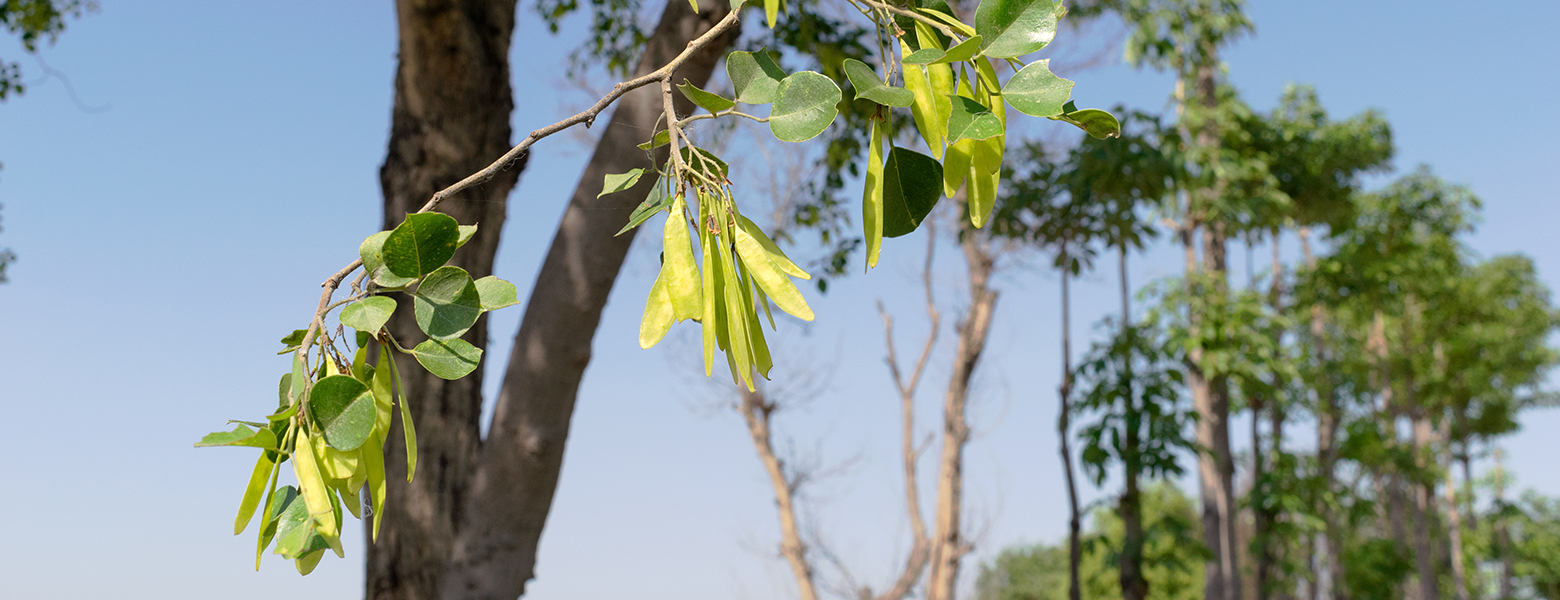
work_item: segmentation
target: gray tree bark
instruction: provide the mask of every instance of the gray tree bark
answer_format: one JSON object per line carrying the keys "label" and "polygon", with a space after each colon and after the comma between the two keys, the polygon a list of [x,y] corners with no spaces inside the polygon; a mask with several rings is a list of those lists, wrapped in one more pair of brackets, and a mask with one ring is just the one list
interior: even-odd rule
{"label": "gray tree bark", "polygon": [[[534,576],[537,547],[556,488],[580,381],[591,358],[591,345],[603,309],[634,237],[632,232],[614,236],[654,185],[654,178],[644,178],[630,191],[598,198],[606,174],[653,166],[637,145],[644,142],[662,114],[662,100],[654,86],[646,86],[621,97],[570,202],[530,295],[496,404],[495,416],[460,517],[462,525],[445,570],[442,598],[509,599],[524,595],[525,583]],[[636,70],[636,76],[647,74],[676,57],[688,44],[726,16],[730,5],[724,1],[703,0],[696,15],[685,2],[669,1]],[[704,86],[734,35],[707,47],[684,64],[673,78]],[[680,95],[674,98],[679,115],[692,111],[693,105]]]}
{"label": "gray tree bark", "polygon": [[[425,203],[437,191],[481,169],[511,148],[510,116],[513,106],[508,55],[515,16],[515,0],[402,0],[397,3],[399,56],[389,150],[380,174],[384,200],[384,228],[392,228]],[[366,565],[366,597],[375,600],[416,600],[436,597],[446,558],[451,549],[479,451],[482,369],[459,381],[445,381],[426,372],[415,361],[403,356],[398,363],[419,441],[419,461],[415,479],[408,483],[405,461],[387,460],[387,495],[379,539],[368,546]],[[440,209],[464,224],[480,224],[477,235],[450,261],[479,278],[490,274],[504,219],[507,198],[525,164],[523,160],[484,185],[446,201]],[[403,346],[416,345],[423,337],[405,301],[388,328]],[[487,323],[485,315],[463,338],[481,349],[487,342]],[[387,457],[401,457],[406,451],[401,431],[391,431],[387,439]]]}
{"label": "gray tree bark", "polygon": [[[404,462],[387,461],[387,511],[377,543],[368,545],[366,596],[371,599],[517,598],[534,572],[537,545],[556,485],[570,418],[600,314],[634,236],[612,237],[653,185],[648,179],[632,190],[597,200],[604,174],[650,165],[637,147],[662,111],[657,89],[647,87],[623,96],[575,192],[533,289],[506,375],[489,441],[480,440],[482,370],[451,383],[425,373],[413,360],[403,363],[403,380],[419,438],[419,467],[414,481],[406,483]],[[513,105],[508,56],[515,18],[515,0],[399,0],[398,9],[400,45],[390,150],[381,173],[387,228],[395,225],[440,189],[484,167],[511,147],[510,115]],[[448,201],[440,208],[463,224],[481,223],[477,236],[451,261],[479,277],[490,274],[509,194],[525,161],[478,188]],[[684,2],[669,2],[638,69],[642,75],[667,62],[728,12],[728,3],[705,0],[698,15]],[[729,39],[705,49],[677,74],[701,85],[707,80]],[[421,335],[407,310],[390,327],[402,344],[416,343]],[[478,347],[485,347],[487,330],[485,318],[464,337]],[[391,432],[387,456],[400,456],[404,449],[400,432]],[[680,111],[692,106],[678,97]]]}

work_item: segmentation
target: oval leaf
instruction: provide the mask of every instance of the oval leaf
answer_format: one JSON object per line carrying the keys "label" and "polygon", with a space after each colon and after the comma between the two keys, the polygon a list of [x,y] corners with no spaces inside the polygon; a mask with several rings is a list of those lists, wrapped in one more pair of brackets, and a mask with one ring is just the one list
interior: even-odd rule
{"label": "oval leaf", "polygon": [[513,283],[500,279],[495,276],[487,276],[475,281],[474,284],[478,292],[482,309],[488,311],[495,310],[518,304],[517,289]]}
{"label": "oval leaf", "polygon": [[1024,114],[1036,117],[1051,117],[1062,114],[1075,83],[1060,77],[1051,72],[1048,67],[1049,59],[1043,59],[1029,64],[1017,72],[1002,89],[1002,95],[1010,105]]}
{"label": "oval leaf", "polygon": [[967,39],[953,47],[947,50],[944,56],[935,60],[930,64],[943,64],[969,60],[973,58],[978,52],[983,41],[982,36],[977,35]]}
{"label": "oval leaf", "polygon": [[461,339],[439,340],[432,339],[422,342],[411,351],[420,364],[431,373],[446,380],[458,379],[474,371],[480,363],[482,350]]}
{"label": "oval leaf", "polygon": [[311,392],[309,406],[310,416],[321,431],[325,441],[329,446],[342,451],[354,450],[361,446],[374,429],[376,412],[373,395],[367,385],[355,378],[344,375],[331,375],[317,382]]}
{"label": "oval leaf", "polygon": [[423,332],[435,339],[446,339],[460,336],[472,327],[482,312],[480,295],[468,273],[459,267],[445,266],[430,273],[419,286],[414,296],[414,305],[416,320]]}
{"label": "oval leaf", "polygon": [[616,235],[620,235],[639,226],[655,214],[670,206],[672,202],[672,198],[664,184],[658,182],[651,190],[645,200],[637,206],[630,216],[629,222]]}
{"label": "oval leaf", "polygon": [[440,267],[452,257],[459,239],[459,226],[455,219],[446,214],[430,212],[411,214],[386,237],[383,246],[384,265],[394,274],[401,277],[421,277]]}
{"label": "oval leaf", "polygon": [[1058,21],[1067,10],[1060,0],[982,0],[976,11],[974,21],[976,31],[983,39],[981,49],[986,56],[997,58],[1015,58],[1036,52],[1046,46],[1055,36]]}
{"label": "oval leaf", "polygon": [[348,305],[343,310],[338,320],[344,325],[350,327],[360,332],[377,333],[384,325],[392,315],[398,304],[393,299],[382,296],[372,296]]}
{"label": "oval leaf", "polygon": [[948,142],[953,143],[963,139],[981,140],[1005,134],[1005,128],[1000,118],[988,107],[972,99],[963,96],[951,95],[951,111],[948,123]]}
{"label": "oval leaf", "polygon": [[456,247],[459,248],[463,246],[473,238],[478,229],[478,225],[460,225],[458,228],[459,234]]}
{"label": "oval leaf", "polygon": [[765,48],[754,52],[731,52],[726,59],[726,66],[729,77],[733,84],[737,101],[749,104],[763,104],[774,102],[778,96],[780,84],[786,77],[785,73],[772,59]]}
{"label": "oval leaf", "polygon": [[886,85],[878,78],[873,68],[863,62],[847,58],[844,62],[844,71],[855,89],[856,98],[867,99],[882,105],[903,108],[911,106],[914,100],[914,95],[910,90]]}
{"label": "oval leaf", "polygon": [[930,212],[942,195],[943,176],[942,165],[930,157],[905,148],[895,147],[890,151],[883,173],[883,199],[882,236],[887,237],[898,237],[913,232]]}
{"label": "oval leaf", "polygon": [[913,65],[941,64],[942,59],[946,58],[947,53],[940,49],[930,47],[926,47],[906,55],[902,59],[902,64]]}
{"label": "oval leaf", "polygon": [[828,128],[837,114],[837,105],[842,98],[842,92],[832,80],[821,74],[809,71],[801,71],[786,77],[780,86],[778,96],[771,111],[769,125],[776,138],[788,142],[802,142],[816,137]]}
{"label": "oval leaf", "polygon": [[1120,136],[1120,125],[1118,120],[1109,112],[1097,109],[1085,109],[1069,112],[1049,118],[1070,123],[1082,129],[1091,136],[1100,139],[1112,138]]}

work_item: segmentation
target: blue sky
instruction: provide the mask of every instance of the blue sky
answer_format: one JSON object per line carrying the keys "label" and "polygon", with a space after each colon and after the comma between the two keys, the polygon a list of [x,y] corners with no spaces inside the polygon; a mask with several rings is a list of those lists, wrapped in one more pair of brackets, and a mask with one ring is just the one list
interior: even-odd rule
{"label": "blue sky", "polygon": [[[283,2],[112,2],[77,23],[41,57],[75,84],[76,101],[30,57],[20,57],[29,93],[0,105],[0,244],[21,256],[0,291],[0,389],[7,416],[0,428],[0,513],[12,515],[0,546],[0,596],[22,598],[354,597],[361,594],[362,539],[349,537],[346,560],[328,559],[307,579],[274,557],[252,572],[253,538],[227,534],[253,456],[240,450],[193,450],[190,443],[230,418],[251,418],[266,409],[286,360],[272,356],[277,338],[308,320],[320,280],[354,257],[358,242],[379,226],[378,170],[388,133],[395,46],[393,9],[385,1]],[[653,246],[635,250],[607,309],[584,384],[560,487],[529,598],[785,598],[788,580],[772,549],[777,538],[769,489],[740,422],[713,387],[697,380],[686,325],[655,350],[639,351],[634,333],[655,266]],[[1560,252],[1552,231],[1559,218],[1560,116],[1547,106],[1560,92],[1560,48],[1548,43],[1560,6],[1550,2],[1252,2],[1257,33],[1228,51],[1231,77],[1254,107],[1270,108],[1287,82],[1313,83],[1334,116],[1379,108],[1395,126],[1400,173],[1424,162],[1451,181],[1471,186],[1486,202],[1483,225],[1468,241],[1481,255],[1527,252],[1551,287],[1559,287]],[[893,450],[895,401],[882,364],[882,334],[872,301],[882,298],[899,317],[902,354],[925,332],[913,277],[925,242],[916,236],[887,242],[884,262],[869,276],[840,280],[827,296],[809,296],[819,319],[809,327],[781,325],[777,379],[828,366],[821,392],[779,420],[783,446],[832,464],[854,459],[844,475],[823,482],[809,498],[820,527],[859,579],[883,583],[907,546]],[[1064,529],[1065,498],[1055,454],[1057,282],[1032,259],[1016,261],[998,277],[1003,296],[972,414],[977,430],[969,455],[970,512],[982,535],[977,560],[1011,544],[1056,540]],[[593,142],[577,136],[556,138],[534,156],[514,194],[497,273],[527,288]],[[515,40],[518,133],[555,121],[588,98],[560,75],[583,23],[575,17],[557,39],[545,32],[525,4]],[[1163,108],[1170,79],[1117,65],[1075,75],[1079,105]],[[1555,413],[1534,413],[1505,445],[1523,484],[1560,494],[1553,468]],[[1114,278],[1101,273],[1077,285],[1075,329],[1085,331],[1114,305]],[[947,332],[923,390],[921,424],[930,429],[946,376]],[[954,254],[944,249],[938,275],[938,297],[948,318],[963,304]],[[1175,253],[1159,247],[1133,261],[1135,283],[1177,272]],[[502,365],[521,312],[495,313],[489,359]],[[8,39],[0,56],[19,56]]]}

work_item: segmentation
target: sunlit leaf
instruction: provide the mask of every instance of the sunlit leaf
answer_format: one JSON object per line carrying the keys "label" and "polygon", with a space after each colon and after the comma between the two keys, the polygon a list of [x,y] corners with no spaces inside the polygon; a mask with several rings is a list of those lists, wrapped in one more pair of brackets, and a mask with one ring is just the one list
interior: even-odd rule
{"label": "sunlit leaf", "polygon": [[994,58],[1013,58],[1031,54],[1045,47],[1055,36],[1058,21],[1067,10],[1060,0],[982,0],[975,12],[974,23],[976,32],[983,37],[982,50],[985,55]]}
{"label": "sunlit leaf", "polygon": [[470,275],[460,267],[444,266],[430,273],[419,286],[414,296],[414,309],[416,321],[423,332],[435,339],[447,339],[460,336],[473,326],[482,312],[480,295]]}
{"label": "sunlit leaf", "polygon": [[677,88],[681,93],[696,105],[712,113],[717,113],[735,107],[735,102],[716,94],[701,89],[685,79]]}
{"label": "sunlit leaf", "polygon": [[1027,115],[1038,117],[1053,117],[1063,113],[1063,108],[1070,98],[1074,82],[1057,76],[1049,70],[1049,58],[1030,63],[1016,73],[1002,89],[1004,99],[1017,110]]}
{"label": "sunlit leaf", "polygon": [[814,138],[827,129],[837,115],[837,104],[842,100],[842,92],[832,80],[821,74],[810,71],[802,71],[787,76],[780,86],[778,95],[770,114],[769,126],[776,138],[788,142],[801,142]]}
{"label": "sunlit leaf", "polygon": [[883,105],[903,108],[911,106],[914,100],[914,94],[907,89],[889,86],[881,81],[872,67],[860,61],[846,58],[843,64],[844,71],[854,87],[856,97],[873,101]]}
{"label": "sunlit leaf", "polygon": [[737,101],[748,104],[763,104],[774,102],[778,96],[781,83],[787,77],[784,71],[775,63],[766,50],[762,48],[755,52],[732,52],[726,56],[726,67],[729,77],[733,84]]}
{"label": "sunlit leaf", "polygon": [[434,375],[447,380],[459,379],[470,373],[479,366],[482,350],[459,338],[444,340],[430,339],[418,344],[411,352],[421,365]]}
{"label": "sunlit leaf", "polygon": [[454,218],[441,213],[431,212],[425,213],[409,214],[403,222],[390,232],[383,245],[383,256],[386,267],[394,274],[403,277],[422,277],[440,267],[453,256],[459,236],[459,228]]}

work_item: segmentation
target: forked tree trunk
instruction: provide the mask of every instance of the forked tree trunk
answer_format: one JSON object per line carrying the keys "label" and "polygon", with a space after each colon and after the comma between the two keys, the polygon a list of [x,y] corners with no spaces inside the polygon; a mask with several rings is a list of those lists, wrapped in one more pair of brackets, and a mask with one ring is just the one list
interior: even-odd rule
{"label": "forked tree trunk", "polygon": [[1068,536],[1069,564],[1069,600],[1081,600],[1080,568],[1081,558],[1081,520],[1076,483],[1071,459],[1070,440],[1071,396],[1074,381],[1071,363],[1069,269],[1067,256],[1068,244],[1064,239],[1060,247],[1063,266],[1060,270],[1061,311],[1062,329],[1061,339],[1062,361],[1061,384],[1058,389],[1060,404],[1058,418],[1059,450],[1063,466],[1069,505]]}
{"label": "forked tree trunk", "polygon": [[[539,541],[556,489],[580,381],[591,358],[591,344],[604,307],[634,237],[632,233],[614,236],[655,184],[653,177],[643,178],[632,190],[598,198],[606,174],[653,167],[637,145],[647,140],[663,111],[662,99],[653,85],[623,95],[575,189],[532,290],[512,351],[489,434],[461,514],[462,527],[448,562],[442,588],[444,598],[508,600],[521,596],[534,573]],[[720,0],[702,0],[697,15],[685,2],[669,1],[636,70],[636,76],[647,74],[672,60],[695,38],[709,30],[729,12],[728,3]],[[725,39],[704,48],[673,74],[673,80],[704,85],[735,34],[728,33]],[[679,116],[692,110],[692,104],[680,95],[674,97]]]}
{"label": "forked tree trunk", "polygon": [[[398,1],[399,56],[388,154],[380,173],[384,202],[384,228],[398,226],[407,213],[417,211],[435,192],[485,167],[510,148],[512,99],[508,55],[514,22],[515,0]],[[404,355],[398,363],[420,443],[416,479],[408,483],[405,460],[386,460],[388,492],[378,541],[368,545],[366,564],[366,597],[372,600],[416,600],[436,598],[445,560],[453,544],[479,452],[482,369],[456,382],[435,377]],[[448,200],[440,208],[461,223],[481,225],[475,237],[450,261],[479,278],[490,274],[506,212],[506,200],[525,164],[523,160],[486,183]],[[404,298],[388,328],[402,346],[410,347],[424,339]],[[398,417],[387,440],[387,457],[403,457],[405,447]],[[485,316],[462,337],[481,349],[487,342],[487,321]]]}
{"label": "forked tree trunk", "polygon": [[[1124,525],[1123,543],[1119,571],[1119,577],[1123,600],[1144,600],[1148,596],[1149,588],[1144,571],[1144,556],[1145,536],[1142,515],[1140,476],[1142,470],[1141,453],[1141,419],[1128,419],[1125,424],[1126,436],[1124,443],[1124,490],[1119,502],[1119,513]],[[1125,245],[1119,248],[1119,270],[1122,335],[1131,335],[1132,328],[1127,262],[1127,249]],[[1126,388],[1123,399],[1127,414],[1140,414],[1133,391],[1132,354],[1134,345],[1128,341],[1128,353],[1124,358],[1124,380]],[[1072,573],[1077,590],[1078,569],[1075,561]],[[1074,500],[1074,514],[1076,514],[1076,500]]]}
{"label": "forked tree trunk", "polygon": [[998,294],[990,285],[994,257],[980,232],[967,231],[961,243],[966,259],[970,297],[966,313],[957,324],[958,340],[944,408],[942,449],[939,464],[938,487],[930,578],[927,593],[928,600],[954,600],[961,558],[974,549],[962,531],[963,454],[970,432],[966,416],[967,400],[973,376],[986,343]]}
{"label": "forked tree trunk", "polygon": [[[516,598],[532,574],[537,543],[555,488],[569,420],[599,315],[633,236],[611,237],[649,190],[650,184],[597,201],[603,174],[648,165],[637,147],[660,113],[660,98],[648,88],[623,97],[578,187],[533,291],[505,379],[492,436],[485,446],[479,437],[482,370],[453,383],[431,376],[412,361],[402,361],[403,380],[418,434],[419,462],[415,480],[407,484],[405,462],[387,460],[387,511],[377,543],[368,545],[365,592],[369,599]],[[401,0],[398,4],[400,45],[390,150],[380,176],[385,197],[385,226],[391,228],[442,188],[482,168],[510,148],[512,100],[508,57],[516,7],[515,0]],[[490,181],[444,203],[441,208],[463,224],[481,224],[476,237],[451,261],[478,278],[490,274],[509,195],[525,159]],[[665,63],[727,12],[728,3],[707,1],[698,16],[683,2],[670,2],[645,52],[640,74]],[[719,43],[685,65],[681,76],[703,85],[725,45]],[[406,309],[389,326],[403,345],[415,344],[422,337]],[[480,348],[486,345],[487,329],[485,317],[464,338]],[[390,434],[386,455],[399,457],[405,448],[399,431]]]}

